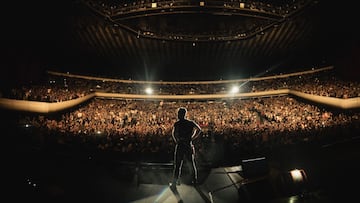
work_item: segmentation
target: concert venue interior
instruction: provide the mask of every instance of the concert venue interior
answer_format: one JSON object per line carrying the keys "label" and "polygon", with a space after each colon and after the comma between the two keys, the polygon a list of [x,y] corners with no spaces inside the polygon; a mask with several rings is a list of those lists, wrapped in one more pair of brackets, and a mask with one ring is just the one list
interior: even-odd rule
{"label": "concert venue interior", "polygon": [[[255,202],[346,202],[358,198],[360,148],[360,59],[359,32],[357,28],[358,8],[350,2],[318,0],[73,0],[52,1],[14,1],[3,3],[1,42],[0,107],[3,156],[2,167],[3,198],[11,202],[160,202],[204,202],[208,203]],[[190,182],[189,169],[184,161],[180,183],[175,191],[169,187],[173,171],[173,157],[175,145],[171,133],[178,107],[187,107],[187,118],[196,121],[204,132],[194,143],[199,182],[195,187]]]}

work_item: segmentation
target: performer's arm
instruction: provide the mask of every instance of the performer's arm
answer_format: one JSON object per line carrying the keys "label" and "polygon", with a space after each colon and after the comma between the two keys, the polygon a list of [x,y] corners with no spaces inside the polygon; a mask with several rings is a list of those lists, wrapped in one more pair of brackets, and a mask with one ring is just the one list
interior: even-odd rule
{"label": "performer's arm", "polygon": [[192,141],[196,139],[201,135],[202,131],[201,127],[196,123],[194,122],[193,121],[194,125],[194,132],[191,138]]}
{"label": "performer's arm", "polygon": [[173,127],[172,132],[172,136],[175,143],[176,145],[178,143],[177,139],[175,135],[175,127]]}

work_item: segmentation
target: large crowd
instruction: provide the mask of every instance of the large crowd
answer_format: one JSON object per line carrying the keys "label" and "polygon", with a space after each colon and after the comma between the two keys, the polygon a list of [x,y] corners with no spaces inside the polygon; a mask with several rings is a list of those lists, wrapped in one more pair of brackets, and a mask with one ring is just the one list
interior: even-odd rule
{"label": "large crowd", "polygon": [[[189,110],[189,118],[199,123],[204,130],[203,136],[195,143],[200,154],[206,152],[208,146],[212,144],[225,150],[227,154],[235,155],[251,153],[261,150],[268,150],[275,147],[303,143],[326,143],[356,135],[360,130],[360,113],[358,109],[348,110],[340,110],[311,103],[289,96],[273,96],[271,97],[219,99],[209,100],[152,100],[146,99],[140,100],[118,99],[94,98],[71,109],[51,114],[25,114],[19,113],[17,120],[19,125],[37,129],[41,139],[53,142],[65,146],[79,146],[102,151],[113,151],[125,154],[160,154],[170,157],[174,148],[171,133],[171,128],[176,119],[176,109],[182,106]],[[82,97],[95,91],[102,92],[133,94],[145,94],[144,89],[149,83],[120,82],[100,80],[96,80],[50,75],[44,83],[24,85],[2,92],[2,96],[8,98],[49,102],[59,102]],[[312,94],[346,99],[360,96],[360,83],[355,81],[350,82],[339,80],[332,69],[320,72],[281,78],[262,80],[250,80],[237,83],[242,92],[252,92],[274,90],[286,88]],[[173,83],[167,84],[156,83],[151,84],[155,94],[219,94],[228,91],[230,85],[235,84],[223,83],[180,84]]]}
{"label": "large crowd", "polygon": [[251,153],[260,150],[264,150],[279,146],[315,142],[323,143],[352,136],[355,132],[359,132],[360,113],[356,111],[338,112],[302,102],[288,96],[275,96],[277,97],[243,99],[200,101],[168,101],[130,100],[94,99],[74,110],[53,115],[35,115],[21,116],[19,120],[20,124],[31,126],[41,130],[42,134],[51,137],[61,144],[70,145],[78,144],[102,151],[115,151],[127,154],[154,154],[171,155],[174,145],[171,135],[172,124],[176,121],[176,111],[178,107],[183,106],[189,109],[189,118],[199,123],[204,130],[203,137],[196,144],[199,151],[205,151],[208,143],[217,143],[233,154]]}

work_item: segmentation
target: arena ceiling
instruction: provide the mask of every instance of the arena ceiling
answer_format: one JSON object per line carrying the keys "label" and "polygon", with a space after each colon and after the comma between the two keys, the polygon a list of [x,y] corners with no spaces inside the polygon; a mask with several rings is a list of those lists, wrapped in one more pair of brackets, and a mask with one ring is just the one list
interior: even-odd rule
{"label": "arena ceiling", "polygon": [[351,4],[343,2],[339,5],[327,0],[278,0],[226,1],[210,0],[206,1],[178,0],[167,1],[135,0],[122,1],[118,0],[61,0],[63,1],[23,2],[7,6],[9,12],[3,17],[5,30],[3,40],[2,55],[5,59],[3,65],[16,72],[27,70],[34,72],[39,69],[46,69],[111,76],[121,78],[128,78],[150,80],[210,80],[239,78],[260,75],[269,70],[280,70],[284,67],[301,67],[324,63],[335,63],[338,56],[343,57],[352,49],[358,47],[358,32],[354,27],[357,14]]}

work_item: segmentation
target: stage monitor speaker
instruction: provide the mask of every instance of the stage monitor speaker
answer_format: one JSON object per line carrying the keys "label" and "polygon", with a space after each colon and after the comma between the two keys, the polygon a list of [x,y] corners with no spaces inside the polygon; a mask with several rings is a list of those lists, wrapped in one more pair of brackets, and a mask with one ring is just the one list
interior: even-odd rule
{"label": "stage monitor speaker", "polygon": [[267,161],[265,157],[261,157],[257,158],[242,160],[242,174],[243,178],[253,178],[257,177],[266,176],[269,172],[269,167]]}

